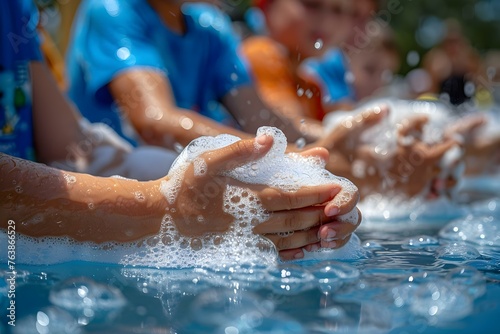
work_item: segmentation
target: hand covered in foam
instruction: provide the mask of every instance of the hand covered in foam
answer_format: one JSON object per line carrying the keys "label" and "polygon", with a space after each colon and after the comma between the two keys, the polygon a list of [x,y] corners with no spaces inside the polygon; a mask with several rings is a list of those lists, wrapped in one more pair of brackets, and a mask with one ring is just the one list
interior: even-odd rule
{"label": "hand covered in foam", "polygon": [[451,123],[447,128],[445,132],[445,136],[455,139],[462,145],[465,151],[465,176],[471,176],[498,173],[500,161],[500,134],[498,131],[500,124],[499,116],[492,113],[485,113],[483,114],[470,115]]}
{"label": "hand covered in foam", "polygon": [[301,258],[304,254],[302,248],[313,250],[323,247],[339,248],[345,244],[362,219],[356,207],[359,197],[357,188],[347,180],[334,176],[324,169],[324,161],[329,157],[325,149],[312,149],[300,154],[285,154],[287,142],[282,132],[274,128],[259,128],[256,140],[242,140],[233,136],[202,137],[189,144],[175,162],[167,178],[162,184],[161,189],[168,202],[168,213],[181,236],[194,237],[209,233],[228,231],[232,234],[258,233],[266,236],[276,245],[283,259]]}
{"label": "hand covered in foam", "polygon": [[[384,101],[383,103],[377,102],[375,107],[370,108],[366,106],[351,113],[341,113],[328,117],[325,121],[332,132],[331,138],[335,140],[327,168],[333,172],[348,177],[361,187],[363,194],[382,193],[404,194],[408,196],[422,195],[426,196],[434,192],[439,193],[442,189],[455,185],[456,177],[451,171],[457,169],[462,155],[459,147],[453,139],[443,137],[442,124],[448,117],[437,112],[433,122],[429,122],[431,116],[420,111],[424,106]],[[351,144],[351,151],[347,155],[343,149],[338,150],[340,140]],[[376,117],[377,112],[384,117]],[[434,120],[440,116],[439,122]],[[389,114],[389,104],[392,110]],[[340,132],[341,136],[333,134]]]}

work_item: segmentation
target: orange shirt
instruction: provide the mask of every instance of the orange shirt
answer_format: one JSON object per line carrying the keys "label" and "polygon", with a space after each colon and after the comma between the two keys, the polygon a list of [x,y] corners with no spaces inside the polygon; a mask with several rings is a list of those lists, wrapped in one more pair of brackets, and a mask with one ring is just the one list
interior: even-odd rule
{"label": "orange shirt", "polygon": [[287,50],[269,37],[259,36],[255,36],[244,40],[241,46],[241,53],[248,61],[252,71],[257,88],[263,100],[271,107],[284,114],[288,117],[308,117],[321,120],[325,114],[322,106],[321,95],[319,87],[311,81],[301,77],[296,73],[292,64],[288,56]]}

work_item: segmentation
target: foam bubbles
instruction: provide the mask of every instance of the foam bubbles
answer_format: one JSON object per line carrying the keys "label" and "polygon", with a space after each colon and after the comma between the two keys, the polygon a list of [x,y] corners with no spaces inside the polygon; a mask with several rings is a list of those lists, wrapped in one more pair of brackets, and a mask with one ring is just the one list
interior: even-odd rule
{"label": "foam bubbles", "polygon": [[67,310],[88,313],[90,309],[93,314],[100,312],[104,312],[119,309],[126,304],[125,298],[118,289],[110,285],[104,285],[85,277],[73,278],[67,281],[61,283],[53,287],[50,292],[49,300],[55,305]]}
{"label": "foam bubbles", "polygon": [[416,197],[408,199],[404,196],[397,196],[387,197],[380,194],[373,194],[365,197],[359,204],[359,208],[363,213],[363,224],[359,227],[363,230],[376,230],[385,228],[389,228],[394,231],[398,230],[419,229],[426,227],[434,228],[443,226],[453,219],[466,216],[468,209],[455,203],[446,198],[442,197],[430,201],[420,197]]}
{"label": "foam bubbles", "polygon": [[205,160],[199,157],[195,159],[194,159],[193,163],[194,167],[194,175],[197,176],[202,176],[206,174],[207,172],[207,165]]}
{"label": "foam bubbles", "polygon": [[69,313],[57,307],[50,306],[41,309],[34,314],[30,314],[19,319],[14,327],[12,327],[12,333],[17,334],[35,333],[40,334],[58,333],[65,334],[75,334],[84,333],[83,329]]}
{"label": "foam bubbles", "polygon": [[439,245],[439,242],[437,238],[429,236],[423,235],[421,236],[420,236],[409,238],[403,241],[401,248],[410,250],[423,249],[425,248]]}
{"label": "foam bubbles", "polygon": [[436,281],[426,283],[422,285],[418,286],[410,302],[410,308],[413,313],[427,318],[431,324],[435,324],[439,322],[447,322],[456,320],[464,317],[471,313],[473,308],[472,299],[466,295],[459,289],[453,286],[449,282],[442,280],[434,280]]}
{"label": "foam bubbles", "polygon": [[63,173],[63,176],[68,185],[70,185],[76,183],[76,179],[77,180],[75,176],[65,173]]}
{"label": "foam bubbles", "polygon": [[318,286],[322,292],[327,293],[335,292],[343,285],[357,280],[360,275],[360,271],[356,268],[348,264],[339,262],[331,261],[322,262],[310,269],[317,281]]}
{"label": "foam bubbles", "polygon": [[451,243],[453,244],[448,244],[440,247],[436,249],[435,256],[441,260],[452,261],[463,261],[472,260],[480,257],[480,254],[476,248],[470,245],[463,243]]}
{"label": "foam bubbles", "polygon": [[486,246],[498,246],[500,243],[500,219],[490,216],[478,216],[468,215],[467,217],[453,221],[444,227],[439,233],[440,237],[446,239],[454,241],[463,241],[477,245]]}
{"label": "foam bubbles", "polygon": [[[257,136],[268,135],[273,137],[273,145],[266,155],[257,161],[247,163],[227,171],[225,175],[249,184],[263,184],[280,189],[287,192],[294,192],[304,186],[315,186],[331,183],[340,185],[342,189],[334,200],[338,206],[351,198],[357,189],[349,180],[335,176],[324,169],[324,162],[314,157],[303,157],[297,154],[286,154],[287,140],[283,132],[276,128],[268,127],[260,127],[257,132]],[[234,226],[224,236],[225,242],[216,246],[213,240],[214,236],[207,237],[201,245],[198,241],[195,248],[203,254],[200,261],[195,258],[200,258],[174,250],[175,246],[191,243],[174,231],[175,224],[170,217],[166,219],[167,223],[163,228],[170,225],[170,233],[176,235],[168,240],[174,240],[170,249],[176,257],[182,256],[182,261],[175,261],[176,265],[193,264],[205,266],[209,264],[215,264],[222,259],[248,260],[253,259],[259,262],[255,257],[250,255],[251,251],[259,253],[270,254],[271,245],[266,241],[252,233],[252,227],[265,221],[268,217],[257,196],[248,190],[232,186],[227,186],[224,193],[223,210],[235,218]],[[208,151],[218,149],[235,143],[239,138],[229,135],[222,135],[215,137],[202,137],[191,142],[175,161],[169,174],[171,180],[162,182],[161,190],[170,204],[174,204],[182,178],[189,164],[193,163],[195,175],[202,175],[207,169],[206,162],[199,156]],[[339,220],[358,224],[358,212],[355,208],[353,211],[339,217]],[[126,259],[124,263],[131,264],[144,262],[135,257]],[[330,250],[327,255],[334,256],[336,250]],[[361,252],[350,250],[349,255]],[[170,262],[159,261],[164,265]],[[260,145],[255,141],[256,149]],[[224,258],[219,254],[228,254]],[[350,245],[357,245],[354,240]],[[155,249],[154,253],[161,253]],[[328,252],[322,252],[323,256]]]}
{"label": "foam bubbles", "polygon": [[[409,101],[385,98],[372,101],[364,105],[359,109],[353,112],[340,112],[330,113],[324,120],[324,125],[327,129],[332,130],[341,124],[348,127],[352,121],[361,118],[362,113],[371,108],[376,108],[381,105],[387,105],[391,112],[377,124],[365,130],[361,135],[361,143],[370,146],[374,155],[380,156],[381,161],[385,161],[387,156],[395,154],[398,145],[407,146],[413,144],[417,139],[431,145],[441,142],[444,137],[444,129],[450,124],[459,118],[443,104],[427,101]],[[462,175],[464,167],[462,162],[463,152],[456,144],[446,152],[439,163],[442,170],[440,177],[444,179],[450,175],[458,178]],[[414,131],[409,133],[402,137],[399,132],[402,127],[408,124],[408,120],[420,116],[428,117],[428,122],[424,125],[421,133]],[[413,168],[417,168],[421,163],[421,158],[417,152],[413,152],[408,158],[407,163]],[[363,169],[358,165],[352,166],[356,175],[364,175]],[[421,195],[427,195],[425,189]]]}
{"label": "foam bubbles", "polygon": [[290,265],[285,266],[280,266],[275,269],[277,270],[272,270],[269,272],[270,282],[269,282],[271,287],[274,292],[285,295],[290,294],[297,294],[306,290],[310,289],[314,284],[315,279],[313,275],[306,269],[298,266]]}

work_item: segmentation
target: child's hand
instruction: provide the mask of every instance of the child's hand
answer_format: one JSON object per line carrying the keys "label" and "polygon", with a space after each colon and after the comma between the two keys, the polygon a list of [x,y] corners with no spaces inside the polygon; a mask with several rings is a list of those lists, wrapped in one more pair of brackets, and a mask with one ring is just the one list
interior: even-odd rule
{"label": "child's hand", "polygon": [[347,177],[359,187],[363,196],[372,193],[401,193],[411,197],[431,188],[441,171],[438,165],[444,155],[456,142],[451,139],[446,139],[440,143],[429,145],[423,142],[420,138],[423,127],[427,121],[426,117],[420,116],[409,119],[399,130],[398,138],[395,151],[384,155],[374,154],[374,143],[362,143],[360,139],[362,132],[376,124],[388,113],[386,106],[367,110],[358,115],[347,119],[334,129],[324,142],[331,151],[330,158],[327,168],[335,174]]}
{"label": "child's hand", "polygon": [[500,157],[500,136],[488,138],[482,135],[480,129],[487,123],[487,119],[482,115],[472,115],[474,116],[465,117],[455,122],[448,127],[445,132],[445,137],[453,139],[457,139],[461,144],[465,150],[466,171],[465,172],[466,175],[481,175],[487,173],[493,172],[498,165]]}
{"label": "child's hand", "polygon": [[[258,159],[264,156],[272,146],[273,138],[269,136],[262,136],[254,140],[242,140],[223,148],[205,153],[200,156],[206,163],[206,172],[202,175],[195,175],[193,162],[186,170],[177,197],[170,213],[180,233],[187,236],[195,236],[213,232],[225,232],[234,222],[234,217],[224,211],[224,193],[227,186],[234,186],[244,189],[255,195],[268,214],[269,219],[253,228],[255,233],[266,235],[277,247],[283,259],[300,258],[303,254],[301,247],[315,248],[319,246],[337,248],[346,243],[360,221],[349,223],[339,223],[334,217],[354,210],[359,196],[357,192],[347,195],[345,201],[332,201],[336,195],[343,191],[339,185],[330,184],[300,188],[297,192],[287,192],[264,185],[247,184],[223,175],[227,171],[241,165]],[[326,161],[329,153],[323,149],[313,149],[302,153],[304,155],[314,155]],[[278,233],[289,234],[280,236]]]}

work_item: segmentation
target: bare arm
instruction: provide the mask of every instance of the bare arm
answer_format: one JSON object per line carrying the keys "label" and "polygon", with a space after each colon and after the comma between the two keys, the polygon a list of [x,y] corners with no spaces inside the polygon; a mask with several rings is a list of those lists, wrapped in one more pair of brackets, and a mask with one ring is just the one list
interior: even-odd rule
{"label": "bare arm", "polygon": [[277,127],[283,131],[290,142],[294,142],[300,138],[304,138],[309,143],[313,142],[320,138],[323,133],[323,128],[320,122],[314,120],[303,116],[303,113],[297,112],[297,108],[302,106],[294,105],[295,100],[282,100],[280,105],[269,105],[264,103],[253,86],[245,86],[235,89],[224,97],[222,101],[226,107],[235,117],[246,132],[255,133],[258,128],[264,125]]}
{"label": "bare arm", "polygon": [[129,118],[136,130],[147,143],[160,146],[172,147],[175,142],[185,146],[194,139],[203,136],[212,136],[224,133],[235,135],[243,139],[252,137],[241,131],[228,127],[190,110],[178,108],[175,103],[175,99],[171,90],[170,84],[164,74],[153,70],[137,69],[120,74],[108,84],[111,93],[123,111]]}
{"label": "bare arm", "polygon": [[134,180],[96,177],[85,174],[63,172],[45,165],[19,159],[0,153],[0,197],[4,199],[0,204],[0,227],[5,228],[9,219],[15,221],[18,232],[30,236],[69,236],[77,240],[98,242],[111,241],[125,242],[139,239],[144,236],[158,232],[162,220],[165,200],[158,189],[159,181],[145,182],[138,182]]}
{"label": "bare arm", "polygon": [[85,138],[80,129],[78,123],[80,116],[76,111],[71,103],[62,93],[59,89],[55,80],[45,64],[38,62],[32,62],[30,66],[33,89],[33,111],[34,137],[36,153],[38,161],[45,163],[64,159],[68,152],[70,145],[76,145]]}
{"label": "bare arm", "polygon": [[[50,236],[68,236],[76,240],[98,242],[113,241],[124,242],[137,240],[148,235],[158,233],[167,208],[175,209],[170,211],[179,232],[187,237],[210,232],[224,232],[235,220],[225,212],[223,206],[222,191],[207,193],[207,184],[212,188],[214,184],[239,186],[254,192],[270,215],[269,221],[259,227],[256,233],[268,235],[281,252],[282,258],[291,259],[303,255],[301,247],[314,245],[335,248],[342,246],[360,222],[337,222],[336,216],[354,210],[358,200],[358,192],[335,198],[342,190],[338,184],[328,184],[312,187],[304,187],[295,192],[288,192],[261,185],[245,184],[222,175],[228,168],[261,158],[271,147],[273,138],[266,136],[255,139],[240,141],[218,150],[205,152],[201,157],[207,162],[206,176],[195,175],[193,164],[188,167],[173,202],[168,202],[160,191],[161,181],[167,181],[168,177],[156,181],[142,182],[126,179],[104,178],[76,173],[68,173],[36,163],[16,158],[0,153],[0,197],[6,200],[0,201],[0,228],[6,229],[9,220],[15,221],[19,233],[35,237]],[[315,149],[303,154],[327,158],[325,149]],[[292,237],[281,237],[274,233],[297,231]],[[333,231],[342,239],[333,244],[329,238]],[[211,199],[202,205],[195,199],[207,195]],[[199,214],[206,218],[206,223],[196,224]]]}

